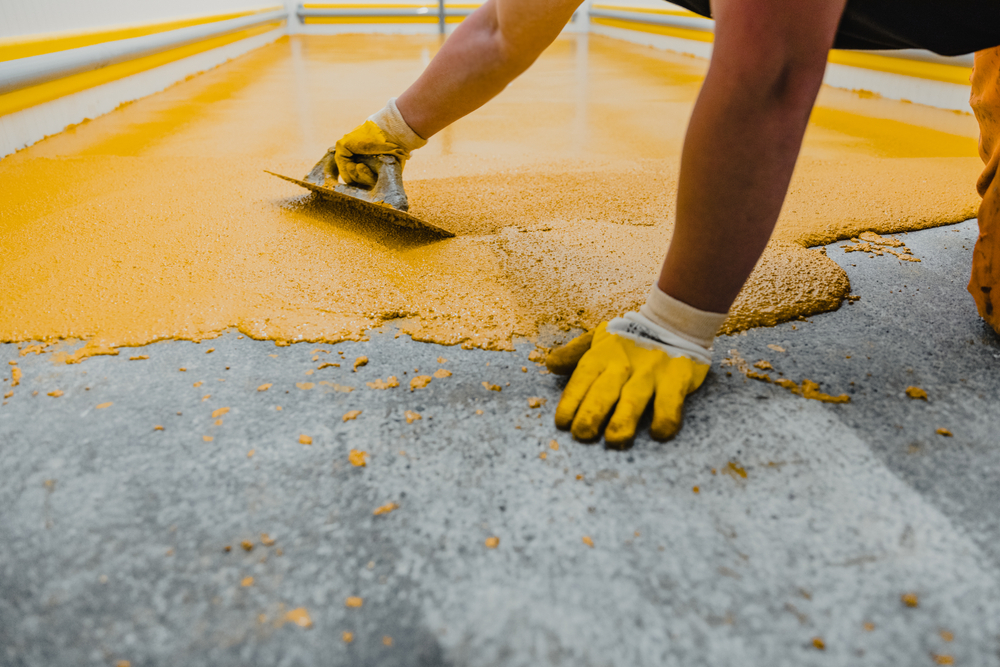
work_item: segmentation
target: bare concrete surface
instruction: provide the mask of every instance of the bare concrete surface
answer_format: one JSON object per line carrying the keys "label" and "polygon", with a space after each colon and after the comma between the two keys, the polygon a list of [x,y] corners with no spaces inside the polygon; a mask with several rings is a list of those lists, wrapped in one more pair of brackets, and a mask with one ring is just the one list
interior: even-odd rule
{"label": "bare concrete surface", "polygon": [[[515,354],[446,348],[373,332],[370,342],[278,347],[231,334],[203,343],[165,342],[69,366],[52,364],[49,354],[20,356],[17,345],[0,346],[0,363],[17,360],[25,375],[0,413],[0,664],[8,666],[162,665],[391,666],[471,665],[872,665],[1000,665],[1000,340],[977,318],[965,291],[975,222],[902,236],[921,263],[828,250],[848,272],[858,301],[831,314],[718,340],[713,373],[688,404],[685,428],[672,443],[655,443],[643,435],[628,453],[575,443],[551,424],[563,380],[540,372],[525,342]],[[849,405],[819,404],[719,365],[732,348],[751,362],[766,359],[786,378],[817,380],[828,393],[851,395]],[[454,373],[411,392],[408,380],[440,368]],[[287,611],[307,609],[311,628],[286,620]],[[373,390],[365,384],[394,374],[398,388]],[[905,397],[910,384],[927,390],[929,402]],[[368,452],[365,468],[350,464],[351,449]],[[353,373],[353,360],[362,354],[371,361]],[[530,396],[548,399],[541,408],[529,408]],[[373,510],[391,503],[399,508],[377,515]],[[408,424],[406,410],[422,415]]]}

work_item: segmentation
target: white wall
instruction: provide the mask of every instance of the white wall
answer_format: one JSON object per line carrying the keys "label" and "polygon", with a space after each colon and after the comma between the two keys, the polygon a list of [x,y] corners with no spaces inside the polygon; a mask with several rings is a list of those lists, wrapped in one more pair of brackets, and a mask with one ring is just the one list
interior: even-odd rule
{"label": "white wall", "polygon": [[170,0],[166,2],[152,2],[148,0],[0,0],[0,38],[43,33],[70,31],[163,21],[178,18],[243,11],[284,4],[283,0],[268,1],[264,0]]}

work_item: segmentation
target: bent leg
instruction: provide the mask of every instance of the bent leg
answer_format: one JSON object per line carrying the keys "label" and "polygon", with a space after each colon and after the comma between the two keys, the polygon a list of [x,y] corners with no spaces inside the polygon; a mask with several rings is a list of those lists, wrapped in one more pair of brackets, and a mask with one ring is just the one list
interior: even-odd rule
{"label": "bent leg", "polygon": [[973,252],[972,273],[968,289],[977,304],[979,314],[1000,334],[1000,180],[997,176],[1000,163],[1000,47],[976,52],[970,102],[980,126],[979,152],[986,166],[977,183],[977,190],[983,198],[979,211],[979,235]]}

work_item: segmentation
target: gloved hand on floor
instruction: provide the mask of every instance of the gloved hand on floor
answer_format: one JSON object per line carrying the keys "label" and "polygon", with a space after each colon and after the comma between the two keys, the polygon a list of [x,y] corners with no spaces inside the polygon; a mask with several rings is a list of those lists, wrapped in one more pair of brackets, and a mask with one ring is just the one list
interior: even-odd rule
{"label": "gloved hand on floor", "polygon": [[383,109],[370,117],[364,123],[341,138],[331,150],[339,173],[345,183],[374,187],[378,176],[367,166],[357,161],[355,156],[395,155],[403,166],[411,155],[411,151],[424,146],[427,142],[413,131],[402,117],[395,103],[395,99],[391,99]]}
{"label": "gloved hand on floor", "polygon": [[570,429],[575,438],[582,441],[596,440],[608,416],[614,411],[605,431],[607,446],[617,449],[627,448],[634,438],[637,426],[650,400],[654,400],[651,434],[657,440],[667,440],[680,430],[684,399],[703,383],[711,362],[711,343],[727,315],[701,311],[670,297],[654,285],[649,297],[638,313],[632,312],[604,323],[550,353],[545,363],[551,372],[562,375],[573,374],[556,409],[555,421],[558,428]]}

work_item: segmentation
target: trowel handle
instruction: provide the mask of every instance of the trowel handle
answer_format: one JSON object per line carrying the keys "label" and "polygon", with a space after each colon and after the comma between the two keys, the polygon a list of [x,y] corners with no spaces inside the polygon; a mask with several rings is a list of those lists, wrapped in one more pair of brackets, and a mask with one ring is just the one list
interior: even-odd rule
{"label": "trowel handle", "polygon": [[[330,149],[303,180],[316,185],[327,187],[335,187],[339,181],[339,171],[334,156],[334,150]],[[354,160],[369,167],[375,173],[377,181],[381,176],[382,170],[387,164],[391,169],[401,167],[399,160],[393,155],[356,155]],[[364,189],[372,189],[365,186],[358,184],[352,186]]]}

